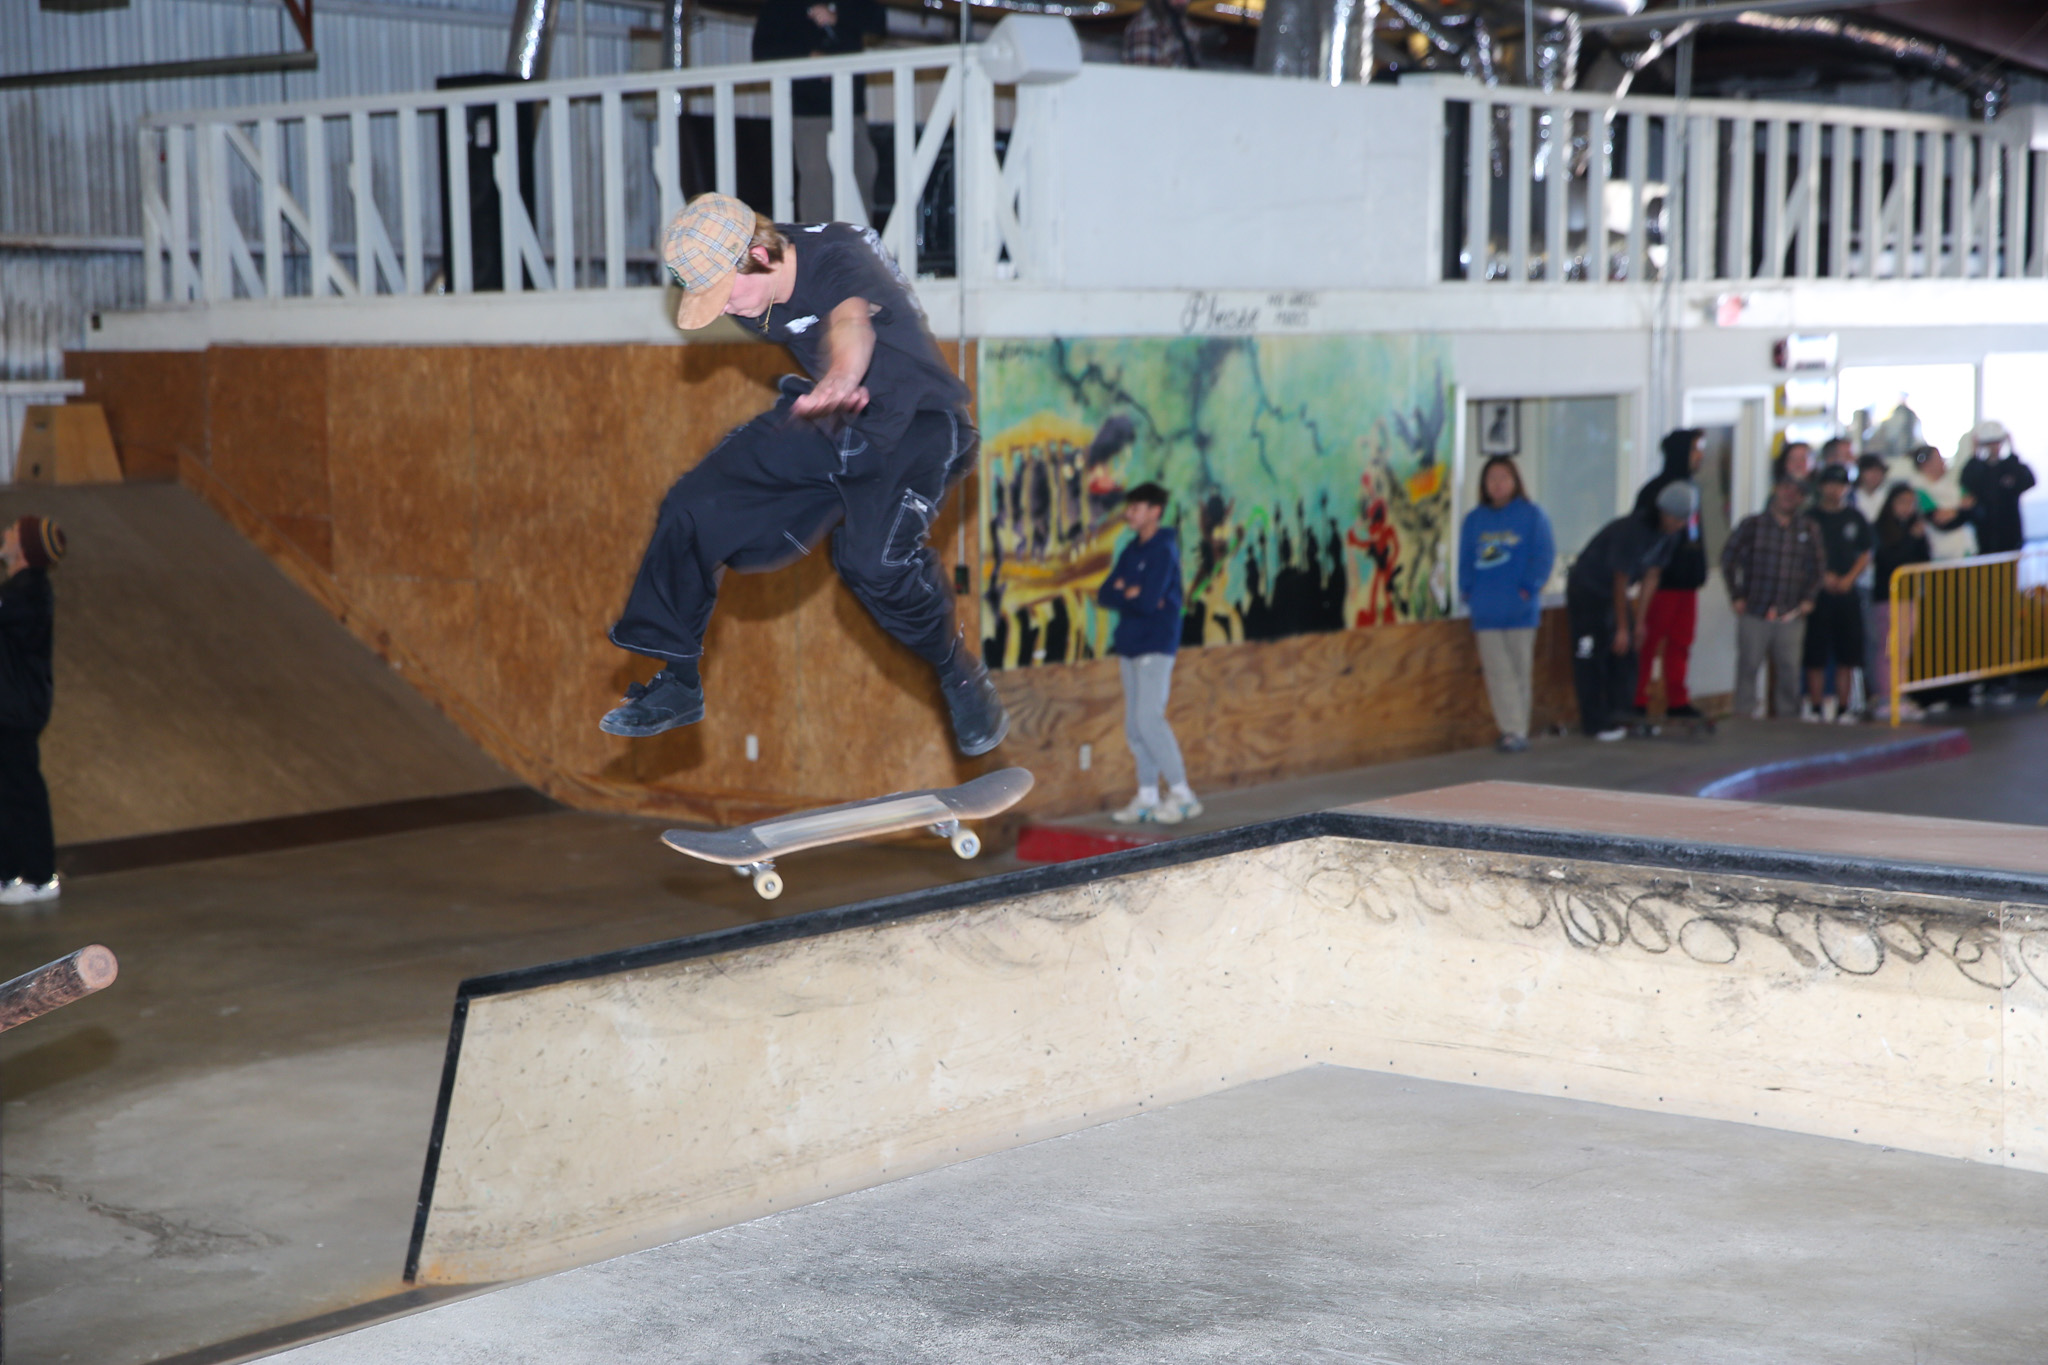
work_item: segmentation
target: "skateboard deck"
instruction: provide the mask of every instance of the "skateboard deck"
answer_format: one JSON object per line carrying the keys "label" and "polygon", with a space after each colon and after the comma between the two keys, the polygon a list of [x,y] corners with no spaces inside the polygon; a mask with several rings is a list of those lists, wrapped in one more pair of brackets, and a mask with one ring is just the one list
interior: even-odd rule
{"label": "skateboard deck", "polygon": [[920,828],[947,839],[958,857],[973,858],[980,850],[979,836],[961,826],[960,821],[992,817],[1014,805],[1032,789],[1033,775],[1026,769],[1013,767],[986,774],[954,787],[901,792],[765,820],[725,830],[704,831],[673,828],[662,835],[662,842],[672,850],[710,862],[726,865],[753,879],[755,889],[764,899],[774,899],[782,890],[782,879],[773,866],[777,857],[808,849]]}

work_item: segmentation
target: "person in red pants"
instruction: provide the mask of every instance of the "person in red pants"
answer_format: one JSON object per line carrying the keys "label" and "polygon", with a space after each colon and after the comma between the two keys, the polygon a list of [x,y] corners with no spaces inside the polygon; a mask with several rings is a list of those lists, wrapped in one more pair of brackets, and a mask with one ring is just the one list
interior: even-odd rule
{"label": "person in red pants", "polygon": [[[1639,650],[1634,709],[1639,716],[1647,713],[1649,681],[1661,658],[1667,716],[1696,719],[1701,713],[1692,705],[1686,680],[1697,617],[1697,594],[1706,581],[1707,567],[1697,505],[1659,580],[1657,591],[1649,606]],[[1658,523],[1657,497],[1669,483],[1692,480],[1704,458],[1703,432],[1698,429],[1679,429],[1668,433],[1661,443],[1664,467],[1642,487],[1635,502],[1634,513],[1649,526]]]}

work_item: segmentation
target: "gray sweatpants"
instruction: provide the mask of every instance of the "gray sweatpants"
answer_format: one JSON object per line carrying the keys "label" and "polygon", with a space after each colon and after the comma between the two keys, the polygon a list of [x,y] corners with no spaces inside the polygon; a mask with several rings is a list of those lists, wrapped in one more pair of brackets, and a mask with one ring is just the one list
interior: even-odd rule
{"label": "gray sweatpants", "polygon": [[1768,658],[1774,672],[1772,689],[1773,713],[1780,717],[1797,717],[1802,689],[1801,657],[1806,622],[1804,616],[1795,616],[1773,622],[1745,613],[1737,619],[1737,659],[1734,686],[1734,717],[1748,719],[1756,712],[1759,672]]}
{"label": "gray sweatpants", "polygon": [[1125,733],[1136,762],[1140,788],[1155,787],[1163,776],[1168,785],[1180,785],[1187,779],[1178,743],[1164,716],[1175,658],[1173,654],[1153,653],[1132,657],[1118,656],[1125,703]]}
{"label": "gray sweatpants", "polygon": [[1534,628],[1476,629],[1474,633],[1497,729],[1504,736],[1527,738],[1532,704],[1533,651],[1536,632]]}

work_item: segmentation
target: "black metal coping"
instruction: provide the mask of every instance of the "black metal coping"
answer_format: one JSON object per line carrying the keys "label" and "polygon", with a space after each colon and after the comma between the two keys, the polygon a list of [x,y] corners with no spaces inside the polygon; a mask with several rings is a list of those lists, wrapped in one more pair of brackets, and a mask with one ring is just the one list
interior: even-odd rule
{"label": "black metal coping", "polygon": [[949,910],[1056,891],[1109,878],[1321,837],[1662,868],[1724,876],[1743,876],[1986,902],[2048,906],[2048,876],[1899,860],[1863,858],[1594,832],[1560,831],[1355,811],[1323,811],[1181,838],[1066,863],[1048,865],[661,942],[466,979],[459,986],[404,1277],[412,1283],[417,1273],[470,1001],[483,998],[898,921]]}

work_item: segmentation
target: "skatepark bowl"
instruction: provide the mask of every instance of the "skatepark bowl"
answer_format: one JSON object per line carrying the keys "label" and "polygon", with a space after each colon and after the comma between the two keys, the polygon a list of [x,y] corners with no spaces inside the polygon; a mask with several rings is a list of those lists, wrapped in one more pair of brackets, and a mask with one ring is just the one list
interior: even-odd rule
{"label": "skatepark bowl", "polygon": [[[2048,1357],[2039,1293],[2048,1244],[2048,849],[2020,828],[1487,782],[1382,801],[463,983],[457,1004],[407,1275],[425,1284],[525,1281],[291,1352],[293,1361],[680,1359],[2037,1360]],[[1018,1305],[1045,1243],[1021,1237],[957,1280],[963,1249],[1021,1217],[1074,1258]],[[1203,1288],[1150,1328],[1182,1237],[1212,1239]],[[1254,1154],[1226,1173],[1208,1155],[1226,1137]],[[806,1320],[800,1303],[833,1293],[845,1311]],[[930,1310],[908,1326],[890,1314],[909,1299]],[[596,1316],[612,1325],[571,1349]]]}

